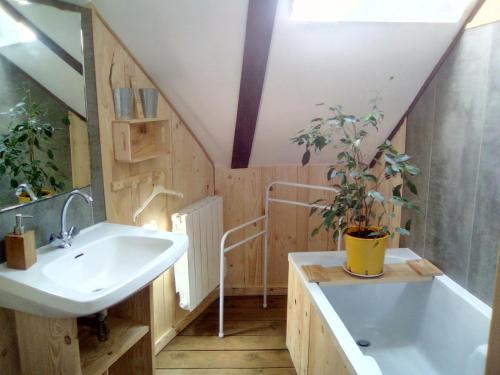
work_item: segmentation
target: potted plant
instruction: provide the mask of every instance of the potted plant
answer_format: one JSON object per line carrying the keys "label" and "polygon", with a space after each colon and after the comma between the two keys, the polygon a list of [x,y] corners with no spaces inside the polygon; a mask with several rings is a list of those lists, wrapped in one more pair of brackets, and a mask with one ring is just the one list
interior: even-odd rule
{"label": "potted plant", "polygon": [[[331,232],[336,241],[343,234],[347,255],[345,267],[347,271],[356,275],[373,277],[382,274],[385,252],[389,239],[396,232],[402,235],[409,235],[411,220],[391,230],[391,220],[395,218],[394,208],[398,206],[421,211],[412,201],[402,196],[402,181],[415,196],[418,190],[412,179],[421,173],[418,167],[410,163],[410,156],[404,153],[400,153],[387,141],[377,147],[384,157],[376,162],[384,164],[381,173],[374,175],[362,151],[362,146],[369,137],[369,128],[377,129],[383,118],[383,113],[378,107],[377,102],[373,100],[371,111],[363,117],[343,113],[341,106],[329,107],[330,116],[326,118],[320,117],[313,119],[308,129],[302,129],[291,141],[306,148],[302,158],[303,166],[309,163],[312,152],[321,152],[328,144],[338,149],[336,163],[328,169],[327,178],[338,191],[331,201],[319,200],[314,203],[326,206],[322,209],[312,208],[310,213],[320,212],[322,219],[321,224],[313,230],[313,235],[323,228]],[[385,197],[380,186],[386,182],[392,183],[392,193]]]}
{"label": "potted plant", "polygon": [[[29,89],[26,89],[24,98],[7,112],[1,114],[11,117],[11,122],[6,133],[0,136],[0,176],[7,175],[10,179],[10,186],[14,189],[18,187],[20,183],[28,183],[38,197],[52,195],[50,188],[56,191],[64,189],[64,184],[58,172],[58,168],[54,162],[54,153],[55,149],[50,142],[56,130],[46,119],[47,114],[40,105],[32,100]],[[29,202],[30,197],[21,195],[19,199],[20,203]],[[69,125],[69,118],[61,120],[65,125]]]}

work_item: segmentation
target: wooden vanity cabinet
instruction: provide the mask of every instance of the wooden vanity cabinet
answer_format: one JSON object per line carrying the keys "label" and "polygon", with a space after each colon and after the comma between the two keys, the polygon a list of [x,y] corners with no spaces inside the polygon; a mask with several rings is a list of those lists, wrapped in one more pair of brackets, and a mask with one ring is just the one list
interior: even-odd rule
{"label": "wooden vanity cabinet", "polygon": [[351,375],[356,374],[347,365],[337,342],[311,299],[302,279],[293,265],[289,264],[287,316],[286,343],[298,375]]}
{"label": "wooden vanity cabinet", "polygon": [[154,357],[152,291],[152,286],[150,285],[108,310],[108,325],[110,329],[109,340],[100,343],[95,336],[79,335],[76,318],[46,318],[15,311],[15,319],[22,375],[101,375],[105,374],[114,375],[132,374],[137,375],[149,375],[154,374]]}

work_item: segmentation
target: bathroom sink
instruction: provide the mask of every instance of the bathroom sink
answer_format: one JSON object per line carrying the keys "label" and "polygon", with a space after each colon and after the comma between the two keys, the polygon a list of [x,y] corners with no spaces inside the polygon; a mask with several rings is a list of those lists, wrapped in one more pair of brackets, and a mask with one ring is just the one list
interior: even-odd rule
{"label": "bathroom sink", "polygon": [[136,227],[105,223],[101,223],[83,230],[72,242],[72,247],[68,249],[57,248],[57,244],[50,244],[37,250],[38,262],[26,271],[8,269],[5,264],[0,265],[0,306],[42,316],[55,317],[74,317],[88,315],[107,308],[119,302],[147,285],[177,261],[187,251],[188,239],[186,235],[152,230]]}

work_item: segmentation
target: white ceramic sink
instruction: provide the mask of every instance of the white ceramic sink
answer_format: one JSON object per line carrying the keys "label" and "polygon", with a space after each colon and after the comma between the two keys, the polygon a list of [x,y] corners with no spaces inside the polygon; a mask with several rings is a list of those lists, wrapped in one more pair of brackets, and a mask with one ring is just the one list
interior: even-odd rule
{"label": "white ceramic sink", "polygon": [[101,223],[85,229],[74,240],[71,249],[59,249],[56,244],[50,244],[37,250],[38,262],[29,269],[24,271],[8,269],[5,264],[0,264],[0,306],[42,316],[57,317],[72,317],[88,315],[107,308],[119,302],[147,285],[177,261],[187,251],[188,239],[186,235],[115,224]]}

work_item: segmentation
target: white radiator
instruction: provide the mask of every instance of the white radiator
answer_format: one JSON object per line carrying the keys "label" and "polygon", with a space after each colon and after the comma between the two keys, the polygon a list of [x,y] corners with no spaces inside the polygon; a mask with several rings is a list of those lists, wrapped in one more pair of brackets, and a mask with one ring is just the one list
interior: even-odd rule
{"label": "white radiator", "polygon": [[220,243],[223,232],[223,220],[222,197],[216,196],[211,196],[197,202],[172,215],[173,231],[180,233],[187,234],[189,238],[189,245],[187,253],[176,263],[174,268],[176,289],[180,296],[180,304],[181,308],[191,311],[203,301],[205,297],[217,287],[219,282],[220,254]]}

